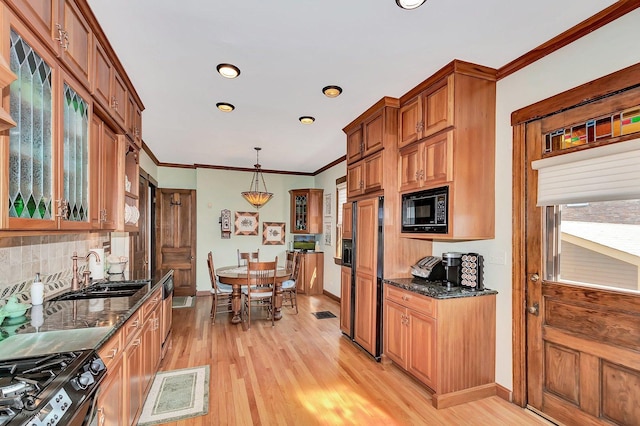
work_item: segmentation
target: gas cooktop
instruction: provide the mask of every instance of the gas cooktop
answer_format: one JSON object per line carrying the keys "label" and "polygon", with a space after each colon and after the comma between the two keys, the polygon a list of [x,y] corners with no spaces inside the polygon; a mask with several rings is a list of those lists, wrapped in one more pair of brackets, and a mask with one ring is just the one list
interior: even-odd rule
{"label": "gas cooktop", "polygon": [[86,403],[91,400],[106,371],[105,366],[93,349],[80,351],[57,353],[48,355],[4,361],[0,363],[0,426],[27,425],[39,426],[44,425],[70,424],[70,420],[76,417],[80,410],[87,411]]}

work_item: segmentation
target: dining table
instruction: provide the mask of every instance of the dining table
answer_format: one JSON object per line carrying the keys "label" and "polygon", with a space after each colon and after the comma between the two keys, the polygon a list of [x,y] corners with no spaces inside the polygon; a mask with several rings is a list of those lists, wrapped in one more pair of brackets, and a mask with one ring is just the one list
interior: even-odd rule
{"label": "dining table", "polygon": [[[216,269],[216,274],[220,283],[232,285],[232,306],[233,316],[231,321],[234,325],[242,321],[240,313],[242,308],[241,304],[242,288],[247,286],[247,266],[226,266]],[[281,309],[282,305],[282,283],[290,278],[292,272],[284,267],[279,266],[276,270],[275,285],[274,310],[273,314],[275,320],[280,320],[282,317]]]}

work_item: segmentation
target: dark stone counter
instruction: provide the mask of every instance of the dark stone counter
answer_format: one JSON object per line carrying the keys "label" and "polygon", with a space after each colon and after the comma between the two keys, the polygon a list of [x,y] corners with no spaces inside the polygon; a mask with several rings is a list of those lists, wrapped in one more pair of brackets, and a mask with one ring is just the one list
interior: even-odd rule
{"label": "dark stone counter", "polygon": [[482,296],[497,294],[497,291],[485,288],[484,290],[472,290],[466,287],[448,287],[445,281],[429,281],[418,278],[390,278],[382,280],[385,283],[406,290],[429,297],[439,299],[445,299]]}
{"label": "dark stone counter", "polygon": [[107,341],[148,298],[159,287],[171,276],[173,271],[162,275],[157,273],[149,280],[129,280],[123,274],[115,280],[111,277],[110,282],[148,283],[133,295],[128,297],[97,298],[80,300],[46,301],[43,305],[31,307],[24,316],[17,318],[6,318],[0,327],[0,360],[19,357],[40,355],[55,352],[97,348]]}

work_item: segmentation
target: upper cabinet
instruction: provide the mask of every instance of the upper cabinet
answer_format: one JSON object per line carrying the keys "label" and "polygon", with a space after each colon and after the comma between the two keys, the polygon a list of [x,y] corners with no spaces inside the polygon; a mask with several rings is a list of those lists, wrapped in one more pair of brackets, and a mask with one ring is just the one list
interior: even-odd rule
{"label": "upper cabinet", "polygon": [[[133,108],[132,116],[139,124],[142,107],[112,51],[103,47],[108,45],[86,3],[69,0],[7,0],[0,6],[2,51],[5,55],[0,62],[0,84],[9,85],[5,91],[0,112],[0,124],[12,129],[1,136],[4,148],[0,155],[1,166],[9,172],[0,179],[0,211],[0,229],[23,231],[62,230],[80,231],[95,230],[124,230],[125,190],[125,166],[135,182],[137,192],[138,148],[133,146],[135,160],[126,161],[124,143],[127,105],[131,96],[137,109]],[[137,196],[132,191],[130,204],[137,204]],[[114,101],[120,112],[114,113]],[[98,115],[94,115],[94,105],[98,107]]]}
{"label": "upper cabinet", "polygon": [[395,150],[396,146],[398,99],[385,97],[374,105],[343,129],[347,136],[347,197],[351,198],[379,192],[383,189],[384,167],[384,150],[388,149]]}
{"label": "upper cabinet", "polygon": [[398,146],[402,147],[438,132],[448,127],[453,126],[454,120],[454,76],[450,75],[435,83],[413,98],[403,103],[400,109],[399,116],[399,136]]}
{"label": "upper cabinet", "polygon": [[449,189],[449,233],[445,235],[415,234],[405,235],[412,238],[443,239],[480,239],[493,238],[495,231],[494,207],[495,193],[495,70],[490,68],[455,60],[400,98],[398,157],[399,180],[397,189],[402,193],[448,185]]}
{"label": "upper cabinet", "polygon": [[88,23],[73,0],[6,0],[33,30],[61,59],[82,85],[89,89],[91,55],[92,51],[92,32]]}
{"label": "upper cabinet", "polygon": [[323,232],[322,213],[323,189],[297,189],[295,190],[290,190],[291,208],[291,232],[295,234],[318,234]]}

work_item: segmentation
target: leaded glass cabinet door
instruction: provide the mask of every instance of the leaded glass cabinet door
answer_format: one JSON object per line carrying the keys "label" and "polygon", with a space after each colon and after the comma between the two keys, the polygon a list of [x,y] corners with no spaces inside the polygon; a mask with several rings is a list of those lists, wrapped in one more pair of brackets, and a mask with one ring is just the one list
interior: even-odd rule
{"label": "leaded glass cabinet door", "polygon": [[55,129],[53,99],[55,75],[51,65],[56,62],[35,39],[29,37],[27,32],[21,25],[12,23],[10,34],[10,68],[18,77],[10,86],[10,114],[18,125],[9,131],[9,173],[8,190],[9,202],[8,207],[9,227],[15,229],[49,229],[57,227],[56,216],[54,186],[55,167],[54,130]]}
{"label": "leaded glass cabinet door", "polygon": [[64,80],[61,87],[62,93],[61,101],[62,119],[60,146],[60,164],[59,173],[61,198],[67,207],[63,213],[59,227],[63,229],[90,229],[89,216],[89,144],[90,110],[91,106],[88,100],[91,96],[83,90],[79,89],[80,85],[74,82],[64,73]]}

